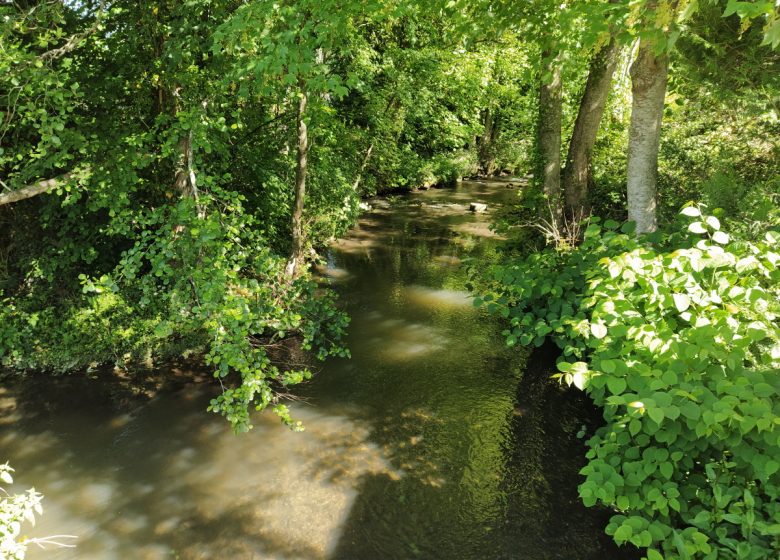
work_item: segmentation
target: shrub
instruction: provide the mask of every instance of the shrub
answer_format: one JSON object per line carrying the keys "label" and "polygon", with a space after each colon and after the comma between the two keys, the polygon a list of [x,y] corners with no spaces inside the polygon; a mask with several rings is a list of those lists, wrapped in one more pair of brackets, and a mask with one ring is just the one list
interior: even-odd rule
{"label": "shrub", "polygon": [[648,560],[663,558],[749,559],[776,558],[780,549],[780,402],[780,330],[777,319],[780,308],[780,257],[775,250],[779,236],[770,231],[762,242],[751,243],[730,238],[714,216],[702,216],[698,207],[687,207],[681,214],[692,220],[682,232],[636,238],[629,223],[619,232],[617,222],[591,223],[581,246],[563,252],[549,249],[492,269],[483,282],[477,303],[508,318],[507,344],[541,344],[548,335],[562,348],[558,377],[586,391],[603,410],[606,424],[591,437],[580,495],[586,506],[602,504],[616,511],[606,530],[620,544],[629,543],[645,549]]}

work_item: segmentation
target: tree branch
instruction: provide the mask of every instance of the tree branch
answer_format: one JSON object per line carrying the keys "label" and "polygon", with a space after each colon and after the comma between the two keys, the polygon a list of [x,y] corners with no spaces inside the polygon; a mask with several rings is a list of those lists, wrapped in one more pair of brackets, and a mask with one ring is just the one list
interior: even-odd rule
{"label": "tree branch", "polygon": [[64,45],[60,47],[52,49],[41,54],[39,58],[46,62],[54,60],[61,57],[75,49],[88,37],[94,33],[98,28],[106,12],[105,7],[106,0],[101,0],[98,7],[98,10],[93,23],[90,27],[81,33],[77,33],[68,38]]}
{"label": "tree branch", "polygon": [[0,194],[0,206],[30,198],[50,191],[65,184],[68,180],[72,178],[73,174],[69,172],[58,177],[39,181],[16,190]]}

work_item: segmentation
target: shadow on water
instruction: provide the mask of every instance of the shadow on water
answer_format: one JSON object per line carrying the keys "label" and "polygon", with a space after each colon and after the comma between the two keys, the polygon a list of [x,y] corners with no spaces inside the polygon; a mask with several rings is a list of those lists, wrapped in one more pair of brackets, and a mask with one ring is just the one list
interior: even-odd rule
{"label": "shadow on water", "polygon": [[[607,515],[582,506],[575,495],[585,447],[575,436],[581,425],[596,422],[583,396],[548,381],[550,352],[532,354],[527,369],[521,352],[504,347],[500,324],[474,308],[466,291],[466,264],[486,262],[494,256],[498,239],[488,228],[491,210],[517,193],[485,182],[404,197],[390,211],[384,203],[366,216],[349,236],[335,244],[321,277],[339,291],[352,320],[348,342],[354,358],[329,360],[312,382],[298,391],[303,401],[292,404],[293,414],[308,427],[302,435],[286,430],[271,413],[256,416],[254,431],[236,438],[222,419],[204,412],[210,398],[219,390],[210,383],[175,384],[141,399],[118,383],[80,378],[35,378],[0,392],[0,457],[8,457],[19,472],[18,490],[33,482],[45,496],[45,514],[34,534],[72,533],[80,536],[77,551],[31,552],[30,560],[207,558],[304,560],[445,559],[564,559],[622,558],[603,530]],[[470,200],[489,204],[487,216],[468,213]]]}
{"label": "shadow on water", "polygon": [[584,425],[590,434],[600,423],[599,415],[583,394],[560,386],[549,378],[558,351],[547,345],[533,353],[517,387],[517,396],[502,429],[494,433],[497,453],[489,454],[489,445],[465,450],[465,469],[452,464],[452,458],[464,451],[451,448],[443,455],[437,437],[445,426],[430,412],[420,410],[387,418],[370,438],[382,447],[395,472],[370,474],[361,477],[358,494],[331,559],[443,559],[614,560],[636,560],[640,556],[634,548],[619,549],[603,531],[611,513],[586,507],[577,498],[578,472],[584,464],[585,444],[575,435]]}

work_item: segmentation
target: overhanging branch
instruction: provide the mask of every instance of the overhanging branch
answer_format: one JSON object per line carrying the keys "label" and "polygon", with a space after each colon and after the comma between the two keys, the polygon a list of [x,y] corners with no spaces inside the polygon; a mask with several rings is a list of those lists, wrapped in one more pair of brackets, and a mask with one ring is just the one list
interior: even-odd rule
{"label": "overhanging branch", "polygon": [[0,194],[0,206],[30,198],[50,191],[67,183],[72,177],[73,173],[66,173],[58,177],[39,181],[21,188]]}

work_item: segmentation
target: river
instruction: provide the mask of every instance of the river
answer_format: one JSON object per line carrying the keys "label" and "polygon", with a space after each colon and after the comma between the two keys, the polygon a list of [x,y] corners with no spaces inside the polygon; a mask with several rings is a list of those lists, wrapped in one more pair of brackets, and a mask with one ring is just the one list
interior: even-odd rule
{"label": "river", "polygon": [[[270,412],[256,415],[252,432],[235,437],[224,420],[204,410],[217,389],[206,375],[169,368],[172,381],[148,396],[114,380],[34,376],[12,388],[0,388],[0,461],[9,460],[18,473],[15,490],[33,486],[44,494],[44,515],[27,535],[77,534],[76,549],[29,551],[28,559],[343,559],[600,559],[621,557],[604,534],[605,513],[581,507],[575,492],[585,449],[576,432],[595,421],[582,396],[548,381],[549,352],[536,352],[527,360],[520,351],[504,347],[500,323],[472,306],[467,290],[467,267],[491,260],[501,240],[488,227],[493,211],[518,197],[507,181],[475,181],[450,189],[436,189],[374,203],[350,234],[332,246],[319,273],[339,294],[352,320],[348,342],[353,358],[328,360],[290,406],[294,416],[306,425],[305,433],[289,432]],[[476,214],[467,211],[471,201],[487,203],[489,212]]]}

